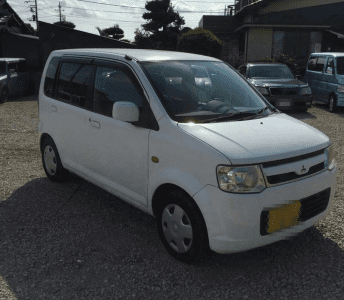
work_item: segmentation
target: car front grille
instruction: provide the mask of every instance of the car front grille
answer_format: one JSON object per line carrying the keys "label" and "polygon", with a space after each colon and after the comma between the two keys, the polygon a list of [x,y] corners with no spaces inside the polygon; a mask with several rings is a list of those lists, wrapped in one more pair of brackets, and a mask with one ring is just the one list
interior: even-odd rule
{"label": "car front grille", "polygon": [[[262,168],[263,172],[266,182],[267,186],[270,187],[298,180],[315,175],[325,170],[325,162],[326,156],[323,149],[318,151],[311,153],[295,157],[270,162],[266,162],[262,164]],[[305,173],[300,173],[303,168]]]}
{"label": "car front grille", "polygon": [[[301,204],[300,213],[298,221],[304,222],[320,214],[326,210],[329,204],[330,196],[331,192],[331,188],[328,188],[318,193],[305,198],[299,200]],[[264,209],[261,213],[260,235],[264,236],[268,235],[267,229],[269,218],[269,211]]]}
{"label": "car front grille", "polygon": [[297,95],[298,93],[298,89],[296,88],[270,88],[270,92],[272,96],[281,95]]}
{"label": "car front grille", "polygon": [[321,163],[320,163],[311,167],[308,172],[304,174],[298,175],[294,172],[290,172],[282,174],[267,176],[267,179],[269,183],[273,185],[286,182],[291,181],[302,178],[303,177],[309,176],[323,170],[324,168],[324,162],[323,162]]}

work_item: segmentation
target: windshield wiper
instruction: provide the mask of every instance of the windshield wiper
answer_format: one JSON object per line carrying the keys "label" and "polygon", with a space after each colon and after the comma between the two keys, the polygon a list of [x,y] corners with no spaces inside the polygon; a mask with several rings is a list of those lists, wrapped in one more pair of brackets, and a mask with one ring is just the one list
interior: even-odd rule
{"label": "windshield wiper", "polygon": [[256,115],[256,113],[250,112],[234,112],[236,113],[232,113],[224,115],[214,118],[202,120],[201,120],[196,123],[208,123],[222,121],[229,120],[233,120],[233,117],[239,117]]}
{"label": "windshield wiper", "polygon": [[265,107],[257,112],[255,115],[246,117],[239,120],[246,120],[253,119],[262,115],[264,111],[265,112],[267,109],[271,109],[271,110],[273,109],[268,106]]}

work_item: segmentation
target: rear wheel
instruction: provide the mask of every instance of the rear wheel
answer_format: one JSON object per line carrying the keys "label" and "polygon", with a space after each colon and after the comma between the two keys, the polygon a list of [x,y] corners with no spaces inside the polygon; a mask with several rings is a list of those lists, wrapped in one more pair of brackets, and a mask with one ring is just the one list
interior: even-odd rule
{"label": "rear wheel", "polygon": [[0,103],[4,103],[8,101],[8,89],[5,87],[4,87],[1,92],[0,101]]}
{"label": "rear wheel", "polygon": [[58,152],[56,146],[54,142],[51,138],[47,138],[44,142],[42,146],[42,160],[44,169],[47,176],[51,181],[56,182],[63,182],[67,180],[68,180],[69,174],[69,173],[63,166]]}
{"label": "rear wheel", "polygon": [[187,263],[197,262],[201,259],[206,259],[210,253],[209,243],[206,226],[202,215],[198,207],[194,204],[192,199],[187,195],[181,191],[174,191],[165,196],[157,212],[157,225],[160,238],[167,252],[177,260]]}
{"label": "rear wheel", "polygon": [[337,111],[337,100],[335,96],[333,95],[332,94],[329,98],[329,108],[330,112],[334,113],[335,112]]}

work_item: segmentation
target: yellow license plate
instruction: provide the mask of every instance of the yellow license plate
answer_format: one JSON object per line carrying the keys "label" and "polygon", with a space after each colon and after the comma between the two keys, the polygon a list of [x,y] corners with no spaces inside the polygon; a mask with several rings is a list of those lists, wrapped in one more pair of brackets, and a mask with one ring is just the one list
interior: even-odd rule
{"label": "yellow license plate", "polygon": [[269,211],[268,222],[268,227],[267,232],[270,233],[274,232],[291,227],[298,224],[298,220],[299,218],[301,205],[300,201],[294,201],[293,203],[284,205],[274,208]]}

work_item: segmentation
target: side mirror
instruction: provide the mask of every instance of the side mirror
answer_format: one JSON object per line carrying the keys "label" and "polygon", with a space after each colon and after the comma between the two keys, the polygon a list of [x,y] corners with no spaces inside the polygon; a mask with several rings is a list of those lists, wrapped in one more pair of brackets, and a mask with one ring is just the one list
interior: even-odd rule
{"label": "side mirror", "polygon": [[302,76],[300,75],[296,75],[296,79],[300,80]]}
{"label": "side mirror", "polygon": [[112,115],[113,118],[118,120],[131,123],[133,122],[137,122],[139,119],[139,110],[137,106],[134,103],[125,101],[118,101],[120,102],[115,102],[113,106]]}
{"label": "side mirror", "polygon": [[11,69],[9,70],[10,74],[15,73],[15,69]]}

